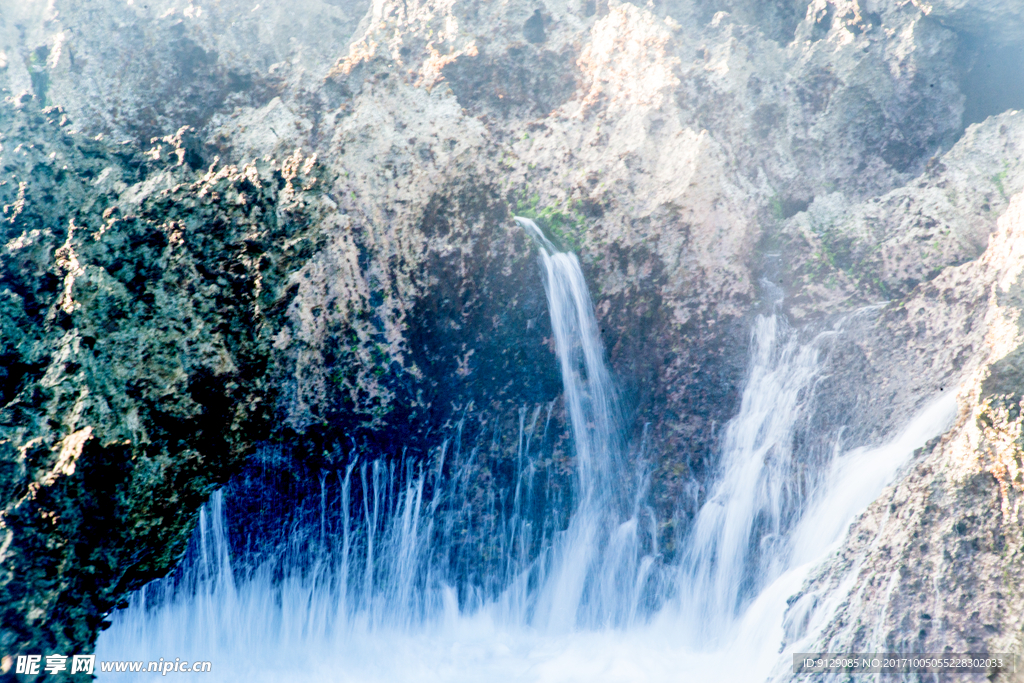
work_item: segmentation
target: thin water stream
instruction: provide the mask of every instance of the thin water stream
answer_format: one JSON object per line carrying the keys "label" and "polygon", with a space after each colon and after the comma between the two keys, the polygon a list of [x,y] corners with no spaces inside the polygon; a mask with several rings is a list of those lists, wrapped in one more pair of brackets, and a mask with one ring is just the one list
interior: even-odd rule
{"label": "thin water stream", "polygon": [[[366,458],[349,464],[338,482],[339,501],[321,500],[318,538],[275,563],[252,567],[230,553],[220,492],[204,508],[190,554],[176,577],[147,585],[98,639],[98,660],[211,660],[218,681],[669,681],[680,682],[785,680],[786,652],[780,653],[787,599],[799,589],[808,571],[835,549],[853,518],[876,497],[918,446],[948,428],[955,408],[951,394],[920,413],[896,440],[882,447],[837,453],[810,476],[793,439],[797,424],[814,410],[822,338],[805,343],[776,314],[756,318],[748,374],[739,410],[724,432],[720,472],[675,565],[665,565],[657,549],[657,521],[645,505],[644,458],[625,453],[616,392],[607,368],[591,301],[577,258],[554,247],[530,219],[516,218],[538,243],[575,457],[573,507],[567,523],[535,518],[540,492],[530,442],[538,434],[539,410],[523,415],[510,512],[495,511],[493,527],[484,530],[498,550],[484,573],[459,571],[450,558],[467,503],[472,455],[461,450],[457,439],[445,441],[423,466]],[[806,644],[827,617],[828,599],[809,617]],[[100,674],[101,679],[133,680],[131,673]]]}

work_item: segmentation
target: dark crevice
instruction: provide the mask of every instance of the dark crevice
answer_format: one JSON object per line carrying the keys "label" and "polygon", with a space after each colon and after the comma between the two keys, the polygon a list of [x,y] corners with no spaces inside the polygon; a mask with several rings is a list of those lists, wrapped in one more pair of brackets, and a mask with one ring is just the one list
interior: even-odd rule
{"label": "dark crevice", "polygon": [[955,63],[963,66],[964,72],[960,80],[960,88],[964,96],[963,128],[1012,109],[1024,109],[1024,45],[995,42],[988,36],[962,35]]}

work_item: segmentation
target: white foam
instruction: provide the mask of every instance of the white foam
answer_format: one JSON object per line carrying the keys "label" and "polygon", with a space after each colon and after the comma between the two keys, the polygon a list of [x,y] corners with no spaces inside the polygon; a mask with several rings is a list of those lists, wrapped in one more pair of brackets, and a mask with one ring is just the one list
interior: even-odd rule
{"label": "white foam", "polygon": [[[794,430],[813,405],[819,340],[804,345],[775,315],[756,320],[751,364],[738,415],[725,428],[720,476],[700,513],[677,568],[665,567],[659,559],[653,521],[640,515],[644,473],[625,473],[614,387],[604,362],[592,306],[576,257],[558,252],[531,220],[517,219],[540,243],[550,311],[576,453],[576,507],[565,531],[551,533],[535,558],[522,550],[537,533],[526,513],[533,472],[529,447],[534,425],[521,414],[521,447],[512,515],[495,528],[506,554],[490,583],[503,587],[494,594],[464,585],[462,607],[443,563],[444,514],[464,493],[464,458],[444,444],[431,467],[405,476],[380,461],[350,464],[343,481],[342,534],[316,562],[293,562],[306,568],[275,579],[269,571],[232,571],[219,491],[204,510],[190,566],[179,583],[157,582],[136,595],[97,642],[99,661],[174,659],[212,661],[217,681],[500,682],[750,682],[785,677],[789,654],[826,621],[835,602],[825,599],[808,609],[809,635],[780,654],[788,598],[800,589],[809,571],[840,545],[852,520],[883,490],[920,445],[947,429],[955,410],[951,392],[925,409],[890,444],[838,454],[817,479],[809,501],[795,497],[790,487],[799,455],[793,449]],[[99,678],[123,681],[152,679],[152,675],[119,673]],[[442,481],[442,463],[455,473]],[[350,500],[358,479],[361,500]],[[751,552],[752,538],[762,539],[757,552]]]}

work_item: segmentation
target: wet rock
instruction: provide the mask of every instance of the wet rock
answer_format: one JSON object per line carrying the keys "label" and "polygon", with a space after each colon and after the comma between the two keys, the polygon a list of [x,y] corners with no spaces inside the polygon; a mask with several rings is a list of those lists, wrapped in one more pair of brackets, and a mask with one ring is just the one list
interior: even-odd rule
{"label": "wet rock", "polygon": [[187,133],[162,140],[148,152],[69,134],[65,115],[56,107],[39,111],[30,98],[17,107],[2,103],[5,180],[1,182],[0,261],[0,356],[4,359],[3,404],[0,410],[0,465],[3,471],[2,647],[7,651],[80,652],[90,647],[104,619],[128,591],[167,571],[183,552],[198,506],[240,463],[255,440],[269,436],[268,416],[275,396],[269,350],[289,300],[286,277],[305,237],[299,195],[310,191],[316,180],[300,159],[279,165],[191,169]]}
{"label": "wet rock", "polygon": [[[515,449],[520,410],[557,404],[559,390],[534,252],[510,216],[531,215],[582,260],[612,366],[623,389],[632,455],[644,445],[667,552],[699,505],[717,464],[717,430],[734,413],[747,350],[750,317],[770,305],[765,278],[785,290],[788,316],[810,326],[843,322],[830,381],[836,397],[818,428],[837,428],[854,410],[863,412],[859,443],[882,440],[931,392],[990,364],[989,286],[993,235],[1024,183],[1018,163],[1021,125],[998,98],[981,102],[967,85],[991,56],[977,37],[996,30],[1000,46],[1019,40],[1018,10],[1008,4],[823,1],[706,3],[528,2],[319,2],[203,5],[168,0],[87,8],[80,3],[16,4],[2,24],[3,77],[12,89],[63,106],[78,135],[62,132],[60,113],[33,124],[25,110],[5,118],[4,162],[16,169],[6,189],[3,395],[11,426],[4,504],[12,540],[5,567],[37,567],[42,577],[18,583],[6,642],[89,644],[102,617],[136,584],[165,570],[180,550],[197,504],[268,437],[286,443],[297,467],[342,466],[355,451],[423,456],[466,415],[473,436],[495,444],[481,467],[497,474]],[[69,551],[84,523],[112,531],[96,550]],[[47,632],[41,615],[69,609],[74,635]],[[996,500],[981,475],[963,500],[981,510]],[[94,139],[99,134],[149,150],[151,138],[166,138],[151,155]],[[551,446],[550,466],[566,468],[564,450]],[[53,541],[45,562],[35,550]]]}
{"label": "wet rock", "polygon": [[[852,526],[847,542],[805,587],[802,600],[828,600],[839,609],[825,618],[808,616],[811,627],[793,635],[793,640],[805,638],[811,650],[831,651],[966,652],[1013,653],[1020,652],[1021,517],[1021,347],[1021,265],[1016,255],[1021,247],[1023,194],[1017,193],[1004,212],[985,252],[975,261],[948,269],[901,304],[915,316],[914,320],[887,316],[888,333],[905,334],[925,321],[912,345],[932,356],[932,363],[911,360],[909,364],[931,374],[949,366],[935,354],[957,353],[965,359],[963,367],[948,371],[943,391],[956,391],[960,413],[952,430],[917,453],[905,476],[888,488]],[[994,672],[963,680],[1014,680],[1011,672]]]}

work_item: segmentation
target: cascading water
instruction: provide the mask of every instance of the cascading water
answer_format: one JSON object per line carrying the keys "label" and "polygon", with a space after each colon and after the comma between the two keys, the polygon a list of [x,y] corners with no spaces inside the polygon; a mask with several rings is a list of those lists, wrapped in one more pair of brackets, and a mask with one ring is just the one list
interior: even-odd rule
{"label": "cascading water", "polygon": [[774,315],[757,317],[753,335],[753,356],[738,415],[724,430],[722,468],[707,502],[698,513],[681,568],[684,608],[689,615],[688,623],[701,625],[691,638],[711,640],[721,635],[745,603],[763,586],[763,581],[777,574],[787,519],[794,513],[797,483],[792,438],[797,420],[807,417],[813,382],[818,370],[818,342],[802,345],[781,319]]}
{"label": "cascading water", "polygon": [[[578,625],[595,626],[624,623],[636,614],[636,605],[628,603],[643,582],[645,571],[638,575],[636,519],[621,520],[620,510],[624,512],[622,459],[617,404],[614,388],[604,358],[592,302],[576,256],[558,251],[531,219],[515,218],[518,224],[529,232],[540,246],[550,316],[563,383],[564,399],[572,430],[577,472],[576,508],[570,519],[569,527],[553,549],[553,570],[543,583],[532,624],[550,631],[563,632]],[[610,550],[601,556],[601,548]]]}
{"label": "cascading water", "polygon": [[[556,249],[529,218],[516,219],[538,242],[575,457],[572,510],[567,520],[560,518],[561,502],[544,484],[533,448],[545,431],[551,408],[521,412],[518,452],[507,506],[502,493],[474,499],[471,481],[478,451],[464,448],[458,431],[439,446],[425,464],[356,458],[330,482],[320,479],[321,494],[308,523],[289,532],[278,557],[230,557],[220,492],[205,507],[186,559],[175,576],[146,586],[97,642],[98,660],[188,659],[213,661],[217,680],[433,681],[764,681],[771,675],[785,681],[785,654],[779,652],[788,597],[798,590],[806,574],[840,542],[851,519],[878,494],[916,447],[946,428],[954,411],[951,397],[922,412],[896,441],[880,448],[855,450],[818,463],[794,446],[794,429],[813,411],[821,336],[805,345],[775,314],[756,319],[749,373],[738,414],[725,429],[719,474],[673,568],[660,562],[654,516],[644,505],[645,481],[642,453],[629,457],[622,442],[616,394],[605,364],[591,301],[576,257]],[[801,643],[809,643],[831,604],[825,599],[807,621]],[[464,553],[467,537],[484,550]],[[270,446],[258,457],[275,457]],[[108,677],[132,681],[130,673]]]}

